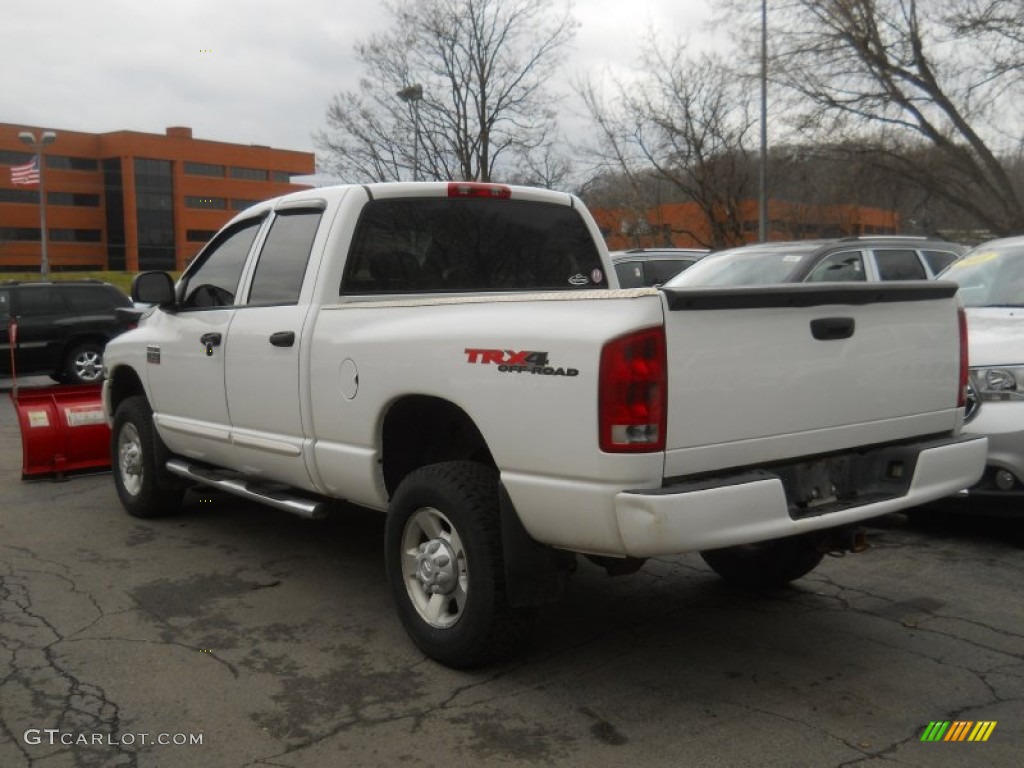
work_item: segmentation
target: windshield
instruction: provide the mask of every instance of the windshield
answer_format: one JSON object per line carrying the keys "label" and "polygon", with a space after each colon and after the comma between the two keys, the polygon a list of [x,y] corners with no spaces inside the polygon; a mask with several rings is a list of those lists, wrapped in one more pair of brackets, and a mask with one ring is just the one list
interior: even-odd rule
{"label": "windshield", "polygon": [[814,248],[785,247],[776,249],[742,248],[710,254],[666,283],[665,287],[692,287],[760,285],[790,282],[794,275],[812,254]]}
{"label": "windshield", "polygon": [[939,275],[939,279],[953,280],[960,285],[960,296],[966,307],[1024,306],[1024,241],[1013,245],[982,245],[969,252],[960,260],[951,265]]}

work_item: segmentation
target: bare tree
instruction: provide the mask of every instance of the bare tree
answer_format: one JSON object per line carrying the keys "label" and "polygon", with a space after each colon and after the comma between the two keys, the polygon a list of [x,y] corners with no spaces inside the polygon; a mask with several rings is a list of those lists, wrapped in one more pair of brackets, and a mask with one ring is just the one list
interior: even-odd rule
{"label": "bare tree", "polygon": [[[1024,200],[1021,185],[1007,170],[1015,157],[1020,157],[1021,74],[1024,15],[1020,0],[793,0],[771,8],[771,80],[804,97],[809,107],[796,113],[805,136],[862,150],[859,162],[871,162],[903,177],[931,198],[943,200],[970,214],[979,225],[999,234],[1024,230]],[[738,1],[730,6],[734,12],[744,5]]]}
{"label": "bare tree", "polygon": [[396,0],[384,3],[393,20],[390,30],[357,45],[357,55],[366,72],[357,92],[343,92],[334,96],[327,112],[327,129],[315,135],[325,169],[347,180],[452,179],[489,181],[498,176],[543,177],[554,184],[566,175],[552,151],[557,132],[552,96],[544,89],[576,31],[570,5],[543,0]]}
{"label": "bare tree", "polygon": [[632,205],[651,208],[654,201],[643,192],[653,188],[649,181],[651,173],[669,186],[674,200],[696,203],[704,218],[705,228],[684,233],[709,247],[720,247],[743,241],[742,200],[750,198],[756,188],[756,171],[750,155],[751,132],[756,125],[748,94],[721,60],[707,55],[691,59],[684,47],[653,45],[642,59],[642,74],[636,83],[615,82],[612,102],[590,81],[578,88],[596,127],[598,139],[589,152],[598,162],[597,172],[621,173],[631,186]]}
{"label": "bare tree", "polygon": [[956,35],[980,42],[987,61],[986,68],[995,76],[1011,75],[1018,80],[1024,76],[1024,4],[1017,0],[953,0],[948,10],[946,19]]}

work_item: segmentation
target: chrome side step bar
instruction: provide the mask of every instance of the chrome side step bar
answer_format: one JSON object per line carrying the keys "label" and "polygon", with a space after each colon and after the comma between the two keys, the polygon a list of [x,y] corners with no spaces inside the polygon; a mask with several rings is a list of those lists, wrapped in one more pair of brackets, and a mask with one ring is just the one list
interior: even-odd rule
{"label": "chrome side step bar", "polygon": [[167,461],[166,468],[171,473],[197,483],[205,485],[297,515],[304,518],[318,520],[327,517],[329,504],[325,502],[261,485],[232,472],[193,465],[183,460],[175,458]]}

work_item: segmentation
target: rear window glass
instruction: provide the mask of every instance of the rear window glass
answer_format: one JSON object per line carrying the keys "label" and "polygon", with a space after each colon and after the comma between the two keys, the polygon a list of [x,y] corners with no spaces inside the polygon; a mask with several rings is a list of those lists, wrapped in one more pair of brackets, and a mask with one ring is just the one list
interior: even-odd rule
{"label": "rear window glass", "polygon": [[598,251],[579,212],[567,206],[526,201],[475,199],[422,198],[410,200],[374,200],[363,207],[341,285],[341,294],[360,294],[477,291],[568,290],[608,287]]}
{"label": "rear window glass", "polygon": [[625,288],[644,287],[645,283],[644,266],[642,262],[636,261],[630,261],[628,262],[619,262],[614,265],[619,281],[620,287]]}

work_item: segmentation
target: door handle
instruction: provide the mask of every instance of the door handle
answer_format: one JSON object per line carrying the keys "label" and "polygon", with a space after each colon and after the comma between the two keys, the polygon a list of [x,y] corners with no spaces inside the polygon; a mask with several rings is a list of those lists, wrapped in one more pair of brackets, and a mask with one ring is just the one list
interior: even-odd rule
{"label": "door handle", "polygon": [[220,333],[213,332],[204,334],[199,338],[205,348],[206,356],[213,356],[213,348],[221,344],[222,337]]}
{"label": "door handle", "polygon": [[836,318],[823,318],[812,320],[810,324],[812,335],[816,340],[835,340],[846,339],[852,337],[855,327],[855,322],[854,318],[834,317]]}
{"label": "door handle", "polygon": [[271,345],[278,347],[291,347],[295,341],[295,333],[292,331],[280,331],[272,334],[269,338]]}

